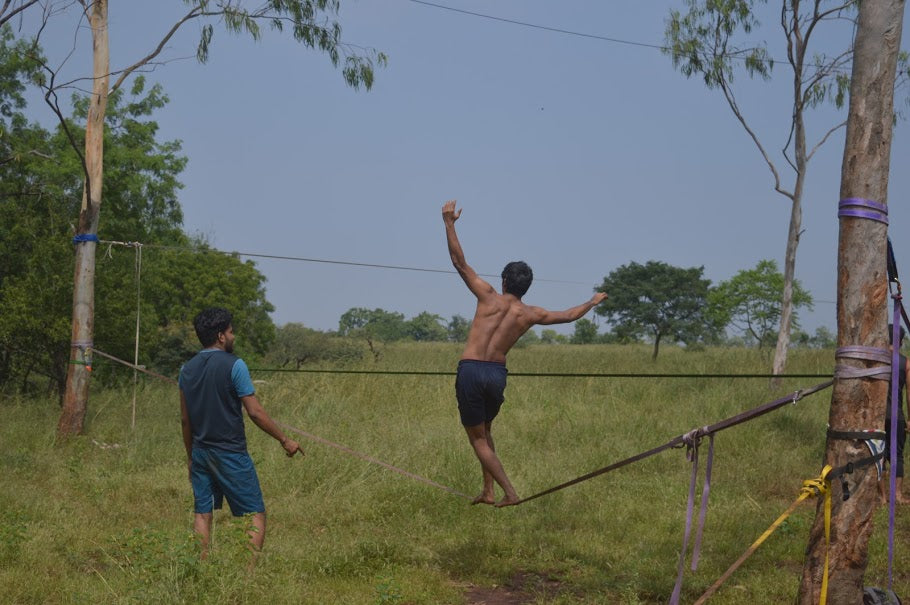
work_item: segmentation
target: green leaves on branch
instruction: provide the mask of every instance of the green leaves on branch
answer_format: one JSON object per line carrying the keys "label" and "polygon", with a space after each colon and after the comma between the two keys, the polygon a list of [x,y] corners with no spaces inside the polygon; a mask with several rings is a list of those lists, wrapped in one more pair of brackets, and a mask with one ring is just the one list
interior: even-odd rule
{"label": "green leaves on branch", "polygon": [[[311,49],[317,49],[326,53],[335,67],[344,58],[342,73],[347,84],[357,90],[361,85],[369,91],[374,81],[374,67],[387,65],[387,57],[384,53],[347,44],[341,41],[341,25],[329,18],[339,12],[340,0],[270,0],[252,9],[246,7],[244,0],[183,0],[193,8],[187,18],[220,18],[229,33],[238,34],[247,34],[257,42],[263,37],[260,23],[266,23],[273,31],[284,32],[287,27],[296,41]],[[209,48],[214,35],[214,27],[210,22],[202,27],[196,55],[200,62],[205,63],[209,56]]]}
{"label": "green leaves on branch", "polygon": [[733,80],[736,67],[741,63],[749,75],[769,79],[774,64],[764,45],[740,47],[733,44],[732,38],[739,31],[750,33],[759,23],[753,12],[755,0],[687,0],[688,12],[684,14],[675,10],[671,11],[665,33],[667,45],[664,52],[670,56],[674,66],[687,77],[701,74],[708,89],[724,87]]}
{"label": "green leaves on branch", "polygon": [[621,339],[651,337],[654,344],[652,359],[657,357],[661,340],[668,339],[672,342],[694,345],[709,339],[716,335],[722,330],[708,310],[708,296],[710,281],[703,278],[704,267],[683,269],[658,261],[649,261],[643,265],[635,262],[619,267],[609,274],[597,290],[609,293],[609,298],[595,309],[596,313],[606,317],[613,326],[615,335]]}
{"label": "green leaves on branch", "polygon": [[[124,359],[133,360],[138,298],[140,317],[140,362],[159,372],[172,375],[183,361],[200,347],[190,324],[195,312],[208,305],[226,306],[234,312],[238,352],[263,355],[274,337],[274,327],[268,314],[274,309],[265,298],[265,280],[252,263],[222,253],[164,249],[152,245],[207,250],[205,242],[190,238],[182,231],[182,211],[178,202],[179,175],[187,163],[178,141],[158,142],[158,126],[150,117],[168,101],[159,85],[146,89],[143,77],[134,80],[128,96],[121,88],[110,95],[104,142],[107,162],[104,192],[107,212],[98,234],[102,240],[142,242],[141,295],[137,292],[138,257],[136,249],[98,245],[94,347]],[[27,121],[18,98],[23,66],[4,38],[0,42],[0,104],[9,107],[9,119],[0,116],[0,253],[4,259],[0,272],[0,388],[62,390],[70,351],[73,274],[73,225],[81,206],[83,170],[60,126],[51,133]],[[74,99],[74,115],[66,125],[81,138],[86,107],[84,100]],[[94,377],[103,381],[130,374],[106,364],[96,363]]]}
{"label": "green leaves on branch", "polygon": [[[781,317],[781,302],[784,285],[784,277],[773,260],[761,260],[754,269],[742,270],[729,280],[722,282],[709,293],[709,300],[713,312],[722,323],[732,325],[760,347],[767,345],[772,347],[776,339]],[[813,302],[811,294],[803,288],[798,279],[793,282],[793,314],[792,325],[795,330],[799,327],[797,312],[800,308],[812,309]]]}

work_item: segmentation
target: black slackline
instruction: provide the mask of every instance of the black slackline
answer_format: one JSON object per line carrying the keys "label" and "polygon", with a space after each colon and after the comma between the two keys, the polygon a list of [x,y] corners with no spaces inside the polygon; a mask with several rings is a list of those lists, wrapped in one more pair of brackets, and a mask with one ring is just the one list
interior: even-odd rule
{"label": "black slackline", "polygon": [[[830,387],[834,381],[830,380],[806,389],[799,390],[790,395],[746,411],[699,430],[699,436],[709,435],[753,419],[765,414],[787,404],[794,403],[805,396]],[[606,466],[523,499],[516,504],[521,504],[540,497],[563,489],[651,456],[670,448],[680,447],[684,442],[686,435],[680,435],[660,446]]]}
{"label": "black slackline", "polygon": [[[509,377],[557,377],[580,378],[706,378],[717,379],[721,378],[742,379],[804,378],[824,378],[829,377],[831,373],[818,374],[703,374],[653,373],[551,373],[515,372],[509,371]],[[310,373],[343,374],[407,375],[424,376],[456,376],[456,371],[410,371],[374,370],[316,369],[255,368],[250,368],[250,372],[275,373]]]}

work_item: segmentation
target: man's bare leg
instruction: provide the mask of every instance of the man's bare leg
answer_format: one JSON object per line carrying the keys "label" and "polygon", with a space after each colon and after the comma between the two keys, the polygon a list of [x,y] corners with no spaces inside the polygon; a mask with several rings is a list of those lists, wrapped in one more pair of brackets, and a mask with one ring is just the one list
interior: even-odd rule
{"label": "man's bare leg", "polygon": [[896,493],[895,500],[897,504],[906,504],[910,503],[910,501],[903,495],[902,484],[902,477],[897,477],[895,484],[895,491]]}
{"label": "man's bare leg", "polygon": [[200,536],[201,555],[201,559],[205,560],[208,556],[213,517],[213,513],[195,513],[194,520],[194,532]]}
{"label": "man's bare leg", "polygon": [[[480,424],[473,426],[465,427],[469,440],[476,455],[481,464],[484,474],[484,485],[483,492],[475,499],[475,503],[494,504],[495,496],[493,492],[493,480],[500,485],[505,494],[503,499],[494,505],[499,507],[517,504],[519,500],[518,496],[510,482],[492,446],[492,439],[488,430],[489,424]],[[486,480],[488,474],[491,481]]]}
{"label": "man's bare leg", "polygon": [[264,543],[266,527],[266,515],[263,511],[258,513],[254,513],[249,517],[250,523],[250,527],[248,534],[250,537],[250,548],[252,552],[252,558],[248,567],[248,571],[252,571],[262,550]]}
{"label": "man's bare leg", "polygon": [[[474,498],[471,505],[482,504],[495,505],[494,477],[481,463],[483,476],[483,488],[481,494]],[[491,434],[491,423],[487,422],[484,426],[485,430],[486,440],[491,450],[495,453],[495,448]]]}

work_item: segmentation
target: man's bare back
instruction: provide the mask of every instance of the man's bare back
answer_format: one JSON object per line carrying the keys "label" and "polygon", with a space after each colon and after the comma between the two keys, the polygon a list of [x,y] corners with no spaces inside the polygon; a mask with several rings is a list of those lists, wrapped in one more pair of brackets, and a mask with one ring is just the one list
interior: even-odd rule
{"label": "man's bare back", "polygon": [[483,361],[505,362],[507,353],[527,330],[539,322],[542,316],[541,309],[529,306],[511,294],[500,294],[493,291],[491,286],[489,295],[478,297],[477,307],[463,354],[461,359],[473,359]]}
{"label": "man's bare back", "polygon": [[[494,479],[506,493],[497,507],[519,504],[520,500],[510,482],[496,454],[491,433],[492,420],[498,412],[506,382],[504,364],[508,353],[522,335],[534,325],[547,325],[575,321],[608,297],[605,293],[597,292],[588,301],[564,311],[552,311],[523,303],[521,299],[534,279],[530,268],[522,261],[509,263],[502,272],[502,293],[497,292],[489,283],[482,279],[466,261],[455,230],[455,223],[461,215],[454,200],[445,203],[442,210],[449,253],[454,267],[477,299],[475,314],[461,359],[456,385],[462,422],[483,471],[483,490],[473,503],[494,504]],[[481,398],[460,389],[459,380],[476,381],[476,377],[467,375],[474,370],[463,369],[464,364],[478,365],[473,362],[491,362],[502,365],[499,382]],[[481,390],[491,389],[490,384],[485,384]]]}

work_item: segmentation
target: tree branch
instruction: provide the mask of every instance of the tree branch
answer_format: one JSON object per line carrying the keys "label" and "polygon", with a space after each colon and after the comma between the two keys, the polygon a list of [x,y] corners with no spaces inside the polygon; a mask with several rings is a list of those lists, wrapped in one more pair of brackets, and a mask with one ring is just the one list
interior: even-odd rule
{"label": "tree branch", "polygon": [[779,193],[793,200],[793,194],[782,188],[780,176],[776,167],[766,151],[757,135],[749,125],[742,113],[734,96],[725,79],[721,79],[720,84],[725,97],[730,107],[734,114],[755,144],[766,163],[774,178],[774,189]]}
{"label": "tree branch", "polygon": [[18,7],[14,8],[7,15],[7,11],[13,0],[4,0],[2,7],[0,7],[0,26],[2,26],[16,15],[21,13],[31,6],[39,2],[39,0],[27,0]]}
{"label": "tree branch", "polygon": [[826,141],[832,134],[841,128],[846,126],[847,122],[845,119],[844,121],[837,125],[831,128],[820,140],[812,149],[807,155],[807,161],[811,160],[815,153]]}
{"label": "tree branch", "polygon": [[147,64],[160,54],[167,43],[179,29],[183,24],[192,19],[202,16],[211,15],[220,13],[207,13],[203,11],[198,7],[194,7],[193,9],[177,22],[172,27],[161,40],[156,48],[148,55],[123,70],[120,75],[111,87],[110,92],[116,91],[121,85],[126,78],[139,68]]}

